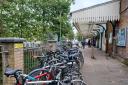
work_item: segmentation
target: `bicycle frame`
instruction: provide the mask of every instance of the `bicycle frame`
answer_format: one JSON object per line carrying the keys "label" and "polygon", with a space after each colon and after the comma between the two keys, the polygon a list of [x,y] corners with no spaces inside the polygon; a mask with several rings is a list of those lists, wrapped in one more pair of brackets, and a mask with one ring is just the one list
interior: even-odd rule
{"label": "bicycle frame", "polygon": [[[53,78],[52,75],[50,73],[46,72],[42,74],[40,74],[34,77],[31,77],[31,78],[34,78],[35,80],[41,78],[41,77],[46,77],[47,76],[47,80],[52,80]],[[23,84],[26,85],[26,81],[29,82],[29,83],[33,81],[29,77],[27,79],[23,79],[24,82],[21,83],[20,80],[18,78],[16,78],[16,85],[23,85]],[[45,85],[44,83],[43,85]],[[22,83],[24,83],[22,84]]]}

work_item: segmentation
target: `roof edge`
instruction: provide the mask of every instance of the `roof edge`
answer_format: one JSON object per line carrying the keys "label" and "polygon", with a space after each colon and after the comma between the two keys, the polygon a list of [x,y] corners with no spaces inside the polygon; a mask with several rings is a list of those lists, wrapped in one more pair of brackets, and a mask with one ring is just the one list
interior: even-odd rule
{"label": "roof edge", "polygon": [[113,3],[121,0],[113,0],[111,1],[110,1],[98,4],[88,7],[84,8],[71,12],[72,13],[80,12],[81,11],[93,8],[97,7],[111,3]]}

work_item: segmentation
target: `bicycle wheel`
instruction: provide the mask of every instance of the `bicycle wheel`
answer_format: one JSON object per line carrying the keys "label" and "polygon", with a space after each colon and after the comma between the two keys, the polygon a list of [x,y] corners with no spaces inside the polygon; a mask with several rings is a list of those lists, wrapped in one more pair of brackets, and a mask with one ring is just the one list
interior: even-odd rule
{"label": "bicycle wheel", "polygon": [[[43,69],[39,68],[41,69],[36,69],[28,74],[30,76],[35,78],[36,80],[35,81],[41,80],[45,81],[54,79],[53,78],[52,75],[45,69]],[[49,85],[47,84],[31,84],[34,85]]]}

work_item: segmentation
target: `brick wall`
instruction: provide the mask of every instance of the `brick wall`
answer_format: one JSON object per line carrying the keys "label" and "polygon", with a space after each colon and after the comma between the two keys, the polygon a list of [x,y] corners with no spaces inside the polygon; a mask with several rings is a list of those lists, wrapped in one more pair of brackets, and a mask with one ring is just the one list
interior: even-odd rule
{"label": "brick wall", "polygon": [[120,9],[121,14],[120,21],[120,26],[119,24],[120,28],[128,27],[128,9],[126,10],[125,10],[128,6],[128,0],[121,0],[121,11]]}
{"label": "brick wall", "polygon": [[[126,9],[128,6],[128,0],[120,0],[121,2],[121,7],[120,12],[121,14],[119,15],[121,15],[119,23],[119,29],[128,28],[128,8],[126,11]],[[125,43],[127,43],[126,46],[127,47],[117,47],[117,52],[119,56],[124,58],[128,58],[128,42]],[[126,41],[128,41],[128,36],[127,39]],[[127,33],[128,35],[128,32]]]}
{"label": "brick wall", "polygon": [[[11,67],[15,69],[19,69],[23,70],[24,65],[23,64],[23,59],[24,61],[23,56],[23,48],[16,48],[14,47],[14,43],[10,43],[7,45],[6,43],[7,48],[8,46],[8,52],[9,50],[8,54],[9,52],[7,59],[6,64],[9,64],[9,67]],[[12,78],[4,76],[3,83],[3,85],[14,85],[15,81],[15,78],[10,77]]]}
{"label": "brick wall", "polygon": [[122,58],[126,58],[126,48],[124,47],[117,47],[118,52],[118,56]]}
{"label": "brick wall", "polygon": [[14,67],[18,69],[22,69],[22,71],[24,66],[23,63],[24,63],[23,60],[24,60],[23,57],[23,48],[14,48],[14,60],[15,66]]}

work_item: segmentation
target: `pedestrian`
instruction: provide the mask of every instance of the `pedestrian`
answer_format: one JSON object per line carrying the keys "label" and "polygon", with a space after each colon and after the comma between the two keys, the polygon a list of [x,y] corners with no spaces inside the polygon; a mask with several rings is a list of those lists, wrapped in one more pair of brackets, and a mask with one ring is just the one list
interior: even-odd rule
{"label": "pedestrian", "polygon": [[91,47],[91,40],[88,40],[88,47]]}
{"label": "pedestrian", "polygon": [[84,50],[85,46],[85,41],[83,41],[81,43]]}

